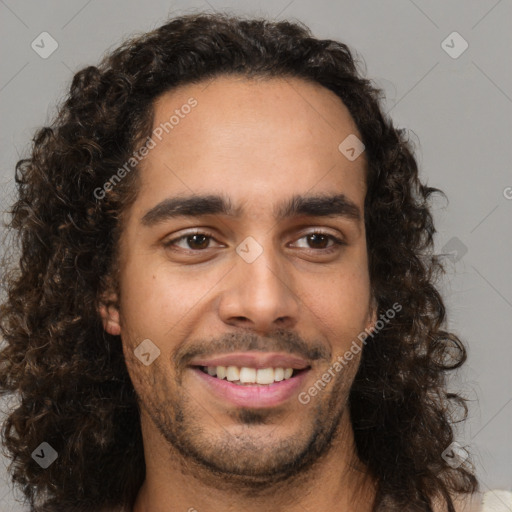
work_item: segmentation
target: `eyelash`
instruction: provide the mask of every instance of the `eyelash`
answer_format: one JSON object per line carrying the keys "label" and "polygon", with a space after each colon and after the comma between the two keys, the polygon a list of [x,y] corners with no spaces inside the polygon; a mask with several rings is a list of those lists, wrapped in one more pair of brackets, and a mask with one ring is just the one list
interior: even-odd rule
{"label": "eyelash", "polygon": [[[319,235],[327,237],[333,241],[333,245],[327,248],[321,249],[308,248],[308,250],[316,252],[320,251],[326,254],[328,254],[347,244],[341,239],[329,233],[317,230],[302,235],[298,240],[313,235]],[[173,245],[182,240],[195,235],[203,235],[211,239],[215,239],[214,235],[210,232],[197,230],[192,232],[187,233],[179,237],[175,238],[163,243],[163,247],[171,249]],[[204,249],[181,249],[184,251],[199,253],[207,250],[208,248]]]}

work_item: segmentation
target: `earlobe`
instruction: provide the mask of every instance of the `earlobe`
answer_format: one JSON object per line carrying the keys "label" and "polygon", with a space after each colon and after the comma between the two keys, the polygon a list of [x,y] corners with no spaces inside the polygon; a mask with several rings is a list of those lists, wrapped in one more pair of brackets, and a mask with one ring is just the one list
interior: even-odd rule
{"label": "earlobe", "polygon": [[107,306],[102,303],[99,307],[99,312],[102,319],[104,330],[108,333],[112,335],[120,335],[121,331],[119,319],[119,313],[117,309],[113,306]]}
{"label": "earlobe", "polygon": [[373,297],[370,305],[369,316],[368,329],[371,330],[374,328],[377,322],[377,318],[378,306],[377,301]]}
{"label": "earlobe", "polygon": [[103,325],[104,330],[108,333],[112,335],[121,335],[120,317],[118,307],[114,304],[117,304],[117,297],[113,296],[109,296],[108,299],[102,300],[98,307],[98,311],[101,317]]}

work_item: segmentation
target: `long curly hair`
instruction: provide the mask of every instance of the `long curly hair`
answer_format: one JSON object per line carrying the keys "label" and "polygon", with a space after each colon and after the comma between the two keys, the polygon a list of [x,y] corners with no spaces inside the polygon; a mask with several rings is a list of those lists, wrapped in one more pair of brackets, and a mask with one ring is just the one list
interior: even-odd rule
{"label": "long curly hair", "polygon": [[[30,156],[17,162],[15,176],[17,195],[6,226],[11,242],[5,255],[0,330],[4,342],[0,365],[0,392],[15,399],[1,429],[5,453],[12,459],[9,469],[14,483],[21,488],[33,512],[108,510],[129,510],[146,475],[139,415],[135,392],[125,366],[120,337],[105,333],[98,311],[104,291],[117,283],[117,252],[122,214],[130,207],[137,194],[137,168],[97,200],[96,192],[151,134],[153,102],[160,94],[177,86],[235,74],[250,77],[296,77],[319,84],[338,95],[352,115],[365,145],[367,181],[365,217],[371,286],[380,315],[397,303],[403,307],[397,317],[367,341],[349,399],[357,453],[378,483],[374,511],[395,507],[430,512],[439,501],[448,512],[454,512],[453,494],[474,492],[479,485],[468,464],[453,468],[441,456],[454,439],[454,410],[467,410],[463,397],[447,391],[447,373],[463,364],[467,353],[458,336],[443,329],[446,311],[435,281],[444,271],[441,258],[433,253],[434,226],[429,196],[443,191],[421,183],[411,141],[405,130],[396,128],[380,107],[383,92],[363,77],[352,51],[339,41],[315,39],[304,24],[199,13],[174,18],[155,30],[130,39],[104,57],[98,66],[85,67],[74,75],[70,90],[51,124],[36,131]],[[31,455],[42,442],[47,442],[58,452],[58,460],[43,470]]]}

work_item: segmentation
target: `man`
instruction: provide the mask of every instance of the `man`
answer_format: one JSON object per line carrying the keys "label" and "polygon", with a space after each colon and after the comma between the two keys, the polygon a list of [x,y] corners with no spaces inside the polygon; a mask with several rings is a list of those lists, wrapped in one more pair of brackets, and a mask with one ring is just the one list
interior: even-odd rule
{"label": "man", "polygon": [[478,487],[470,466],[454,441],[449,413],[465,401],[445,390],[445,373],[465,362],[465,349],[455,334],[444,331],[445,309],[433,281],[441,265],[431,252],[435,230],[427,199],[436,190],[422,185],[415,160],[403,133],[379,110],[379,91],[358,74],[350,50],[342,43],[314,39],[304,26],[214,15],[189,15],[173,20],[156,30],[124,44],[96,66],[78,72],[55,124],[38,132],[31,157],[17,163],[18,200],[12,208],[12,225],[22,245],[18,271],[6,279],[7,298],[2,307],[2,390],[19,394],[20,402],[4,423],[4,443],[15,461],[13,475],[34,511],[120,510],[137,512],[258,510],[301,511],[453,511]]}

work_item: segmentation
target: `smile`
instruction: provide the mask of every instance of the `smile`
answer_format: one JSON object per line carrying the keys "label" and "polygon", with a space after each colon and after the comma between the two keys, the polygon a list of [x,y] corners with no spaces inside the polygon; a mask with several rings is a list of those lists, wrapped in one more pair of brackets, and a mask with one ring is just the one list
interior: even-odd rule
{"label": "smile", "polygon": [[297,394],[302,386],[309,369],[275,368],[259,368],[226,366],[192,366],[192,374],[206,390],[220,400],[229,402],[233,405],[240,407],[262,408],[275,407],[283,404],[293,396]]}
{"label": "smile", "polygon": [[219,379],[226,379],[227,381],[242,385],[252,384],[267,385],[289,379],[293,376],[294,368],[257,368],[230,366],[202,366],[201,369],[206,373]]}

